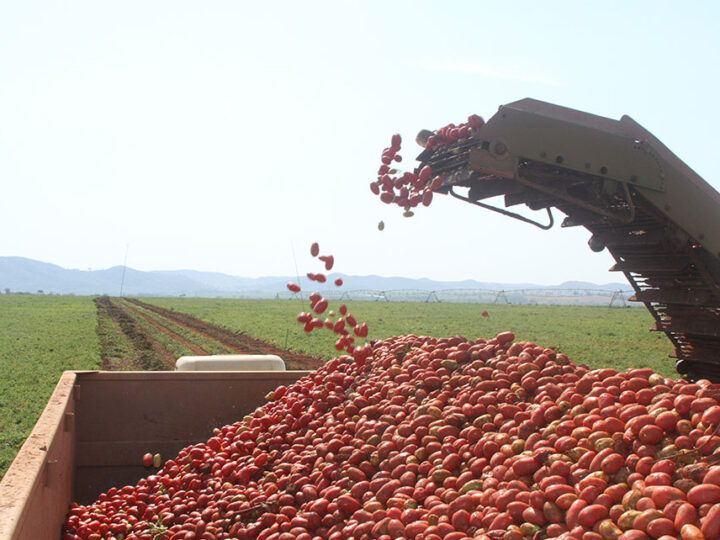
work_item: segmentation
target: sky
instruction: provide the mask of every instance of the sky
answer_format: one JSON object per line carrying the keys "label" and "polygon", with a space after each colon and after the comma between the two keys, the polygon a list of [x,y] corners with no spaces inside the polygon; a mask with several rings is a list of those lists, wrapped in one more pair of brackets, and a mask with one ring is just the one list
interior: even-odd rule
{"label": "sky", "polygon": [[371,194],[381,152],[394,132],[403,135],[403,166],[408,171],[420,149],[413,142],[417,131],[463,121],[472,113],[489,119],[500,105],[530,97],[616,119],[627,113],[652,133],[715,188],[720,188],[717,145],[720,32],[719,2],[612,1],[598,2],[374,1],[127,1],[123,2],[6,0],[0,6],[0,256],[22,256],[77,269],[101,269],[123,264],[139,270],[195,269],[251,277],[320,271],[308,250],[313,241],[336,258],[335,270],[348,274],[546,284],[577,280],[605,283],[624,279],[606,270],[614,263],[607,252],[596,254],[587,249],[588,232],[579,228],[544,231],[442,196],[409,219]]}

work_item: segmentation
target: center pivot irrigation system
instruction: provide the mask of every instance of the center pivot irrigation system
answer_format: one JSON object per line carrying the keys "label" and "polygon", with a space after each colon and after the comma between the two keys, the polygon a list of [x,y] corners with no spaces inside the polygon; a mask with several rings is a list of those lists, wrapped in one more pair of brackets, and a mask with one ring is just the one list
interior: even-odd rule
{"label": "center pivot irrigation system", "polygon": [[[609,270],[623,273],[636,292],[630,299],[644,303],[656,321],[651,330],[664,332],[675,346],[676,370],[690,378],[720,379],[720,194],[638,123],[626,115],[618,121],[531,99],[525,99],[506,105],[468,137],[421,152],[419,169],[430,164],[433,174],[442,175],[440,191],[474,205],[547,229],[554,225],[553,207],[565,214],[561,227],[583,226],[592,233],[588,246],[597,253],[606,248],[617,262]],[[547,218],[540,222],[506,209],[523,203],[533,210],[546,210]],[[494,196],[504,196],[504,209],[481,201]],[[431,133],[423,131],[417,141],[423,146]]]}

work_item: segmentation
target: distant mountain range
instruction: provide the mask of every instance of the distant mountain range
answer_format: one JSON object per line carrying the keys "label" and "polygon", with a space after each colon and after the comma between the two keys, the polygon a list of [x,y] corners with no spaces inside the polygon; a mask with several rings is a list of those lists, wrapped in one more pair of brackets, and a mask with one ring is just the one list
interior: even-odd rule
{"label": "distant mountain range", "polygon": [[[117,266],[103,270],[86,270],[66,269],[56,265],[20,257],[0,257],[0,292],[44,294],[106,295],[149,296],[168,296],[258,298],[288,297],[290,293],[286,288],[287,281],[296,281],[296,276],[276,276],[249,278],[218,273],[189,270],[167,271],[142,271]],[[610,283],[602,285],[578,281],[567,282],[551,287],[527,283],[515,284],[473,281],[441,281],[400,277],[354,276],[332,273],[325,284],[314,283],[309,288],[309,280],[303,276],[302,283],[309,289],[329,292],[362,295],[359,291],[441,291],[451,289],[480,289],[512,291],[522,289],[589,289],[613,291],[630,290],[627,283]],[[336,288],[332,283],[339,276],[345,282],[341,289]]]}

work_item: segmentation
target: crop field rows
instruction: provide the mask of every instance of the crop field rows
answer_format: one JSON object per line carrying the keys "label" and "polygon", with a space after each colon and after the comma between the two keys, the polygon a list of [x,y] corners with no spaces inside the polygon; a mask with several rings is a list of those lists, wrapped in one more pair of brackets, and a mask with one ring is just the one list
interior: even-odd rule
{"label": "crop field rows", "polygon": [[[486,338],[506,330],[514,330],[521,339],[547,344],[565,353],[577,363],[595,367],[611,367],[622,370],[632,367],[649,367],[666,376],[676,376],[673,363],[668,357],[673,347],[662,333],[648,331],[654,321],[643,308],[614,308],[594,306],[508,305],[353,301],[346,304],[358,320],[367,321],[370,329],[368,339],[372,340],[407,334],[434,336],[461,335],[469,339]],[[250,300],[195,298],[144,298],[144,302],[177,314],[189,315],[225,329],[240,329],[249,335],[283,349],[288,349],[329,360],[337,354],[333,346],[336,337],[330,332],[306,334],[294,318],[298,312],[309,310],[309,304],[303,300]],[[341,302],[332,300],[328,309],[337,310]],[[488,311],[489,317],[482,317],[482,311]]]}
{"label": "crop field rows", "polygon": [[[63,370],[169,370],[180,355],[251,353],[276,354],[285,360],[288,369],[313,369],[336,355],[331,332],[306,334],[295,319],[297,313],[308,309],[307,302],[295,300],[264,300],[161,298],[131,299],[27,295],[0,295],[0,473],[1,477],[38,418]],[[672,361],[667,357],[673,348],[663,335],[646,331],[653,324],[650,315],[641,308],[616,309],[584,306],[539,306],[353,301],[347,304],[354,314],[369,325],[369,341],[412,333],[439,337],[460,334],[470,339],[492,336],[507,329],[514,330],[520,338],[556,347],[577,363],[622,370],[632,367],[649,367],[666,376],[675,376]],[[338,309],[337,302],[332,301],[329,309]],[[480,316],[485,309],[490,317]]]}
{"label": "crop field rows", "polygon": [[319,358],[281,348],[250,337],[242,333],[207,322],[195,317],[141,301],[136,299],[102,297],[95,300],[98,307],[98,330],[100,337],[102,364],[105,369],[123,369],[152,370],[173,369],[175,360],[180,356],[218,354],[274,354],[283,358],[288,369],[312,369],[321,365]]}
{"label": "crop field rows", "polygon": [[96,309],[91,297],[2,295],[0,299],[0,477],[2,476],[43,410],[53,389],[64,370],[86,370],[99,369],[100,363],[98,336],[96,332]]}

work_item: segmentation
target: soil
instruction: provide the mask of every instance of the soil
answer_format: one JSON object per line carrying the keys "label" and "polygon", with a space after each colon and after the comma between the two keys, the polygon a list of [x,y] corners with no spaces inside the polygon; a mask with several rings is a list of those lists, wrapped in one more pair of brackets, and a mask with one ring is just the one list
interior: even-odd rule
{"label": "soil", "polygon": [[[108,370],[168,370],[174,368],[175,359],[171,353],[156,340],[146,334],[133,318],[128,315],[115,299],[103,295],[94,299],[98,312],[98,331],[100,339],[101,357],[103,369]],[[116,326],[121,334],[120,336],[101,333],[100,329],[108,327],[104,319],[109,319],[110,325]]]}
{"label": "soil", "polygon": [[158,330],[172,339],[179,342],[185,346],[196,355],[205,355],[209,354],[205,350],[185,339],[181,336],[173,332],[158,321],[136,309],[128,306],[128,309],[139,316],[143,318],[149,323],[158,329]]}
{"label": "soil", "polygon": [[287,349],[283,349],[269,343],[252,338],[242,333],[233,331],[227,328],[221,327],[186,314],[170,310],[134,299],[128,298],[128,301],[166,318],[174,323],[185,327],[204,336],[215,340],[224,346],[241,354],[272,354],[280,356],[284,361],[288,369],[314,369],[322,365],[323,361],[319,358],[306,355]]}
{"label": "soil", "polygon": [[[169,310],[131,298],[97,297],[95,301],[98,311],[98,333],[100,338],[103,369],[141,369],[146,370],[173,369],[176,360],[171,352],[157,340],[152,338],[133,317],[141,317],[169,338],[179,343],[196,355],[207,355],[206,351],[184,337],[179,335],[163,324],[164,319],[219,343],[222,347],[240,354],[273,354],[282,357],[288,369],[308,370],[318,368],[322,363],[321,359],[278,347],[263,341],[252,338],[242,333],[218,326],[186,314]],[[113,326],[123,335],[119,336],[107,331],[108,325]],[[154,319],[152,313],[159,316]],[[133,305],[144,310],[136,309]]]}

